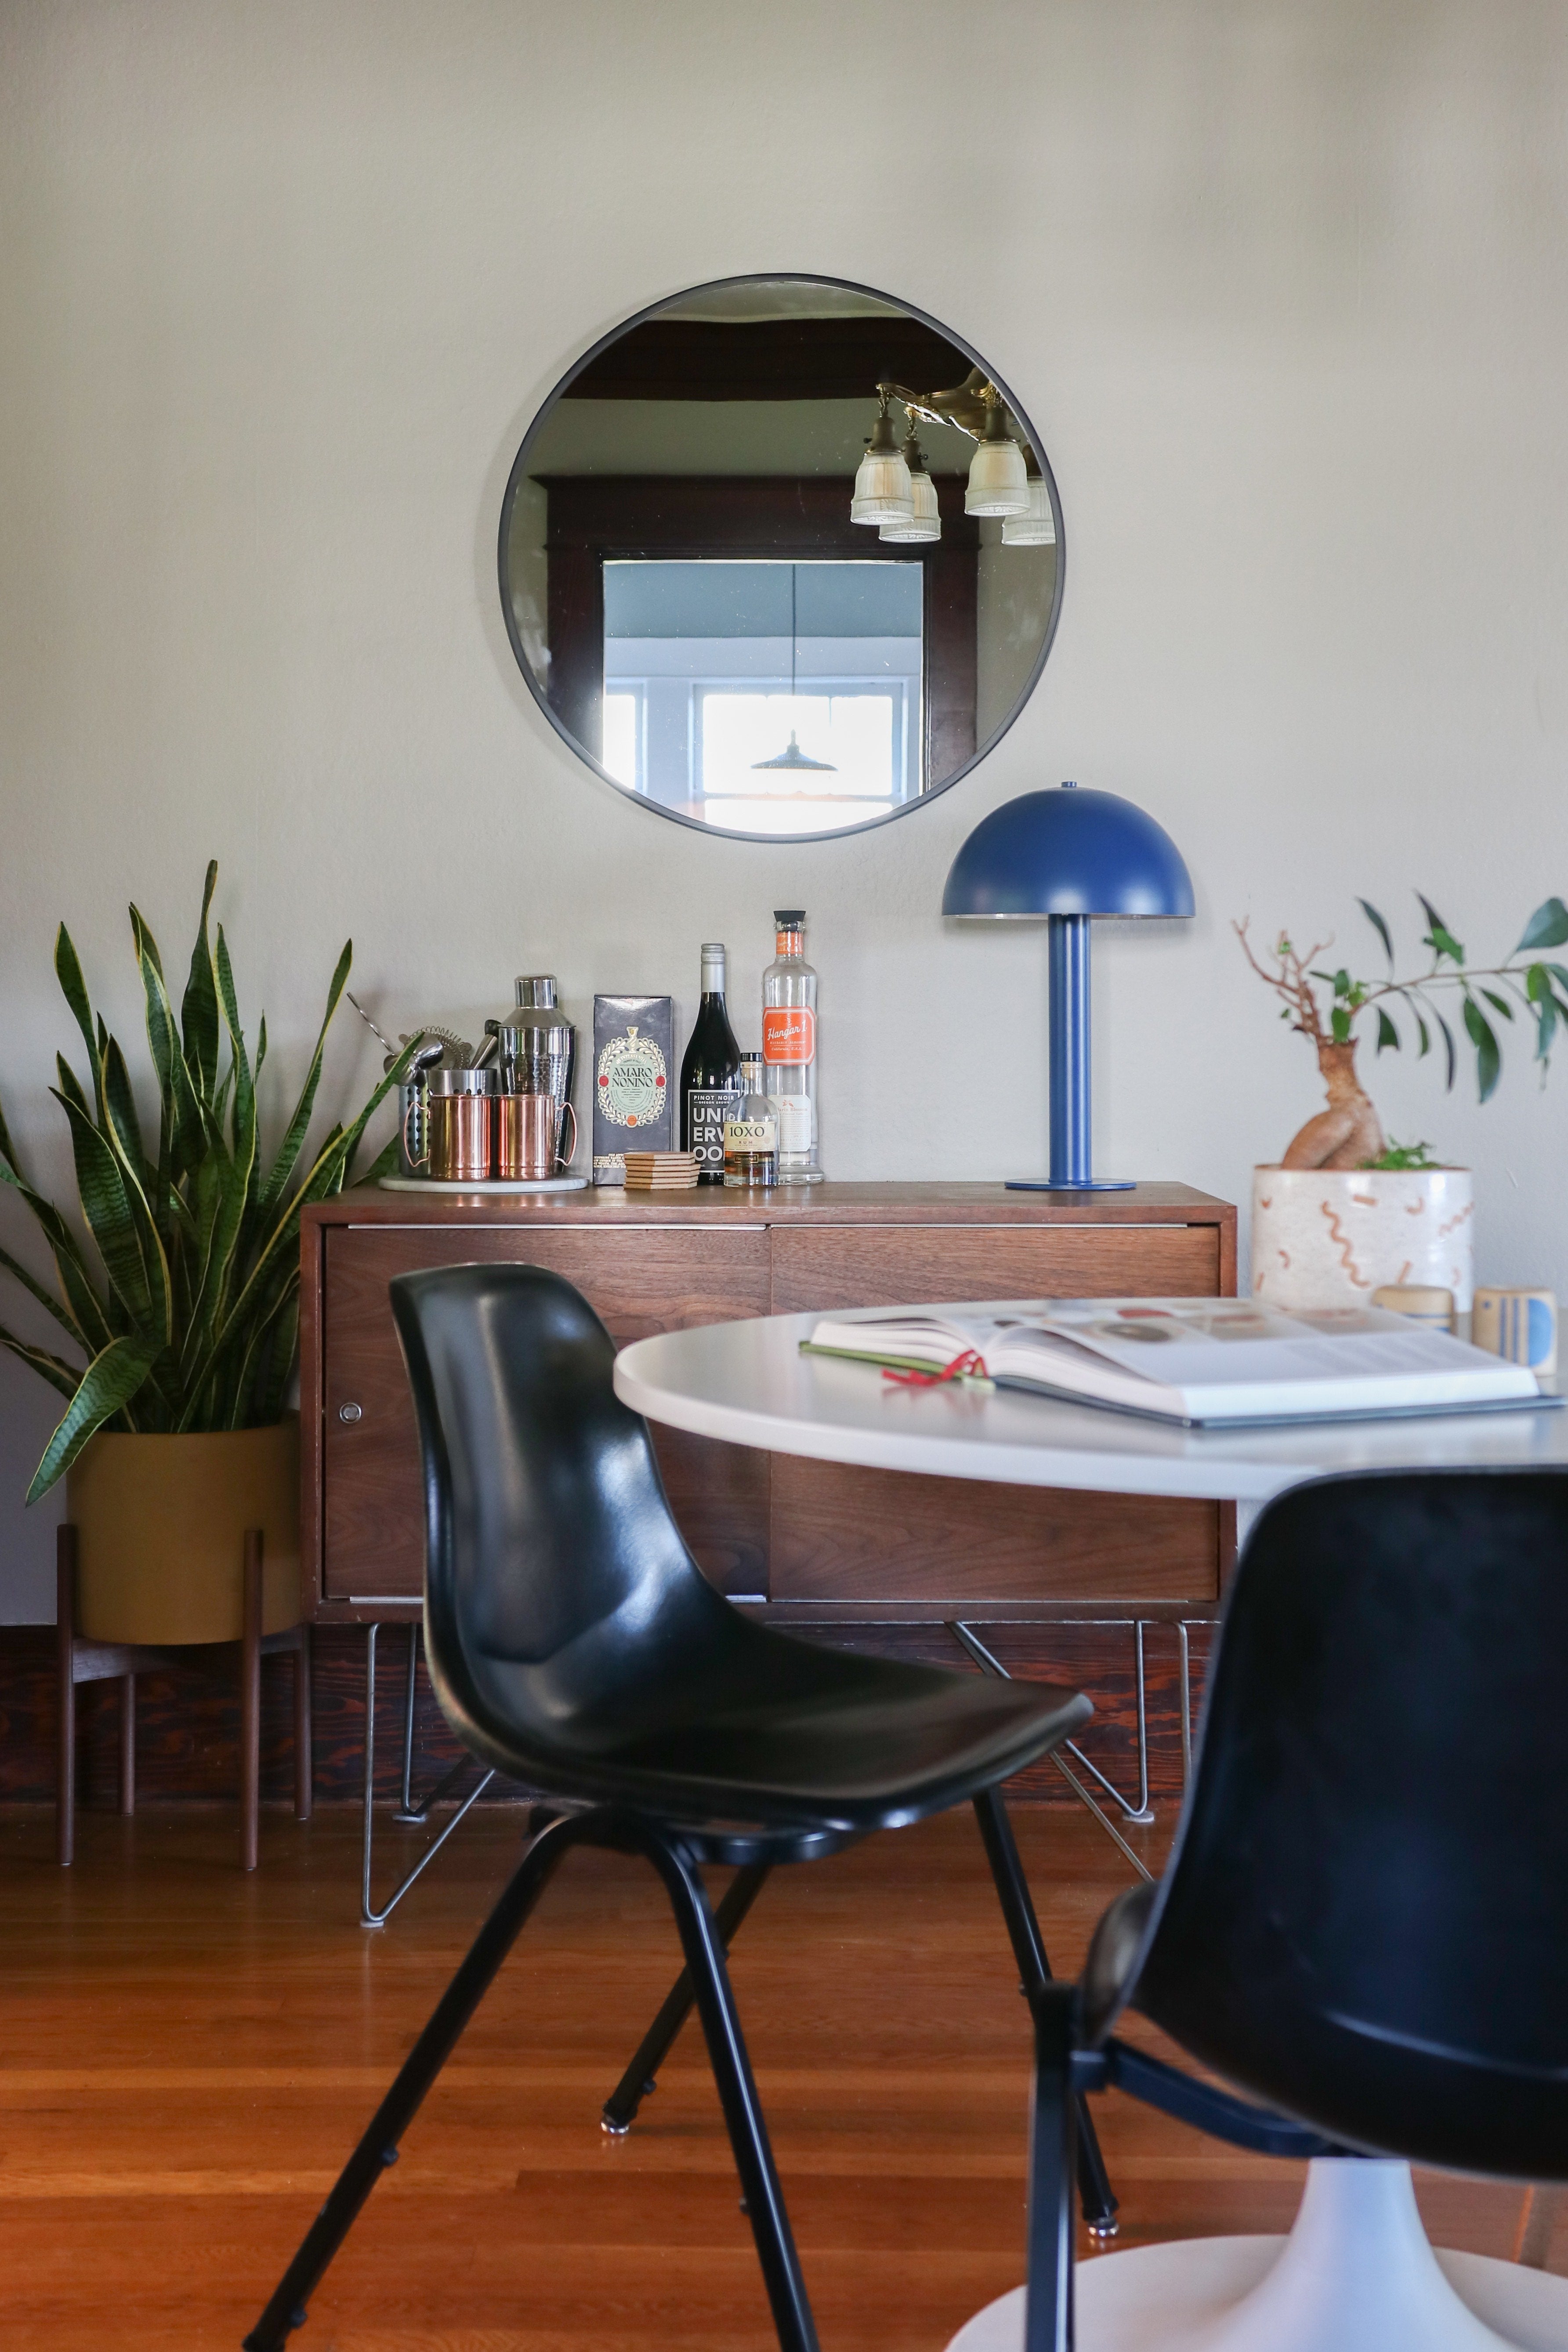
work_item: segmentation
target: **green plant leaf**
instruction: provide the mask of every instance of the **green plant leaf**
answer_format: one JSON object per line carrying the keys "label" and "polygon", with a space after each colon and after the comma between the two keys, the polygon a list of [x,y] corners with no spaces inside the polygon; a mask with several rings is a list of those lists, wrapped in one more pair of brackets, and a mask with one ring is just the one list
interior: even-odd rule
{"label": "green plant leaf", "polygon": [[1519,954],[1539,947],[1554,947],[1568,943],[1568,908],[1561,898],[1553,896],[1543,902],[1531,917],[1514,953]]}
{"label": "green plant leaf", "polygon": [[144,1339],[153,1339],[154,1316],[153,1295],[121,1166],[108,1142],[80,1108],[61,1092],[56,1092],[70,1120],[78,1186],[87,1223],[112,1288],[123,1304],[138,1334]]}
{"label": "green plant leaf", "polygon": [[57,1055],[57,1071],[61,1097],[76,1108],[89,1123],[94,1119],[93,1108],[85,1091],[70,1066],[60,1055]]}
{"label": "green plant leaf", "polygon": [[1479,1098],[1483,1104],[1496,1088],[1500,1074],[1500,1053],[1495,1034],[1473,997],[1467,995],[1463,1006],[1463,1016],[1467,1032],[1477,1052]]}
{"label": "green plant leaf", "polygon": [[0,1268],[9,1273],[51,1316],[78,1345],[91,1353],[73,1313],[39,1282],[29,1270],[4,1248],[0,1246]]}
{"label": "green plant leaf", "polygon": [[99,1041],[88,992],[79,959],[64,922],[58,929],[55,954],[55,970],[66,1000],[82,1034],[87,1048],[89,1066],[96,1074],[99,1065]]}
{"label": "green plant leaf", "polygon": [[1465,961],[1465,949],[1443,922],[1429,900],[1417,891],[1416,896],[1427,918],[1429,928],[1426,944],[1431,945],[1439,961],[1446,957],[1460,967]]}
{"label": "green plant leaf", "polygon": [[1514,1017],[1513,1009],[1505,998],[1489,988],[1482,986],[1479,992],[1494,1008],[1504,1017],[1511,1021]]}
{"label": "green plant leaf", "polygon": [[1386,1048],[1401,1051],[1401,1041],[1396,1028],[1383,1007],[1379,1006],[1377,1010],[1378,1025],[1377,1045],[1376,1050],[1380,1053]]}
{"label": "green plant leaf", "polygon": [[1388,926],[1379,911],[1363,898],[1360,898],[1357,902],[1380,938],[1391,970],[1394,963],[1394,952]]}
{"label": "green plant leaf", "polygon": [[322,1070],[326,1035],[352,969],[352,940],[345,943],[330,985],[325,1013],[321,1023],[310,1067],[289,1124],[260,1192],[258,1208],[263,1223],[273,1214],[298,1162],[309,1128]]}
{"label": "green plant leaf", "polygon": [[1537,1030],[1536,1058],[1544,1064],[1548,1061],[1559,1015],[1555,999],[1549,993],[1539,1002],[1537,1009]]}
{"label": "green plant leaf", "polygon": [[1331,1027],[1333,1042],[1340,1044],[1347,1043],[1351,1035],[1351,1014],[1342,1007],[1335,1003],[1331,1013]]}
{"label": "green plant leaf", "polygon": [[50,1352],[24,1340],[0,1325],[0,1345],[26,1364],[59,1393],[68,1398],[74,1396],[82,1376],[80,1367],[73,1367]]}
{"label": "green plant leaf", "polygon": [[219,1049],[219,1020],[217,996],[208,932],[208,918],[218,870],[216,859],[210,861],[206,872],[198,934],[193,950],[181,1015],[184,1055],[195,1088],[204,1100],[210,1101],[216,1080]]}
{"label": "green plant leaf", "polygon": [[158,1350],[133,1338],[120,1338],[110,1343],[83,1372],[67,1412],[53,1433],[26,1495],[29,1504],[40,1498],[68,1468],[98,1429],[135,1397],[152,1369]]}
{"label": "green plant leaf", "polygon": [[0,1169],[0,1181],[16,1191],[32,1213],[49,1244],[65,1297],[75,1318],[80,1343],[90,1356],[116,1334],[100,1298],[76,1239],[54,1206],[34,1192],[11,1165]]}
{"label": "green plant leaf", "polygon": [[155,940],[133,905],[131,909],[133,936],[144,993],[148,1040],[161,1094],[163,1120],[168,1130],[170,1172],[185,1173],[199,1157],[203,1139],[200,1109],[181,1045]]}
{"label": "green plant leaf", "polygon": [[100,1097],[104,1107],[105,1124],[111,1127],[124,1155],[142,1183],[155,1171],[149,1165],[123,1053],[111,1034],[107,1039],[100,1065]]}
{"label": "green plant leaf", "polygon": [[1444,1015],[1435,1006],[1430,1008],[1434,1019],[1443,1037],[1446,1050],[1446,1069],[1445,1090],[1451,1091],[1456,1081],[1458,1062],[1457,1049],[1453,1034]]}

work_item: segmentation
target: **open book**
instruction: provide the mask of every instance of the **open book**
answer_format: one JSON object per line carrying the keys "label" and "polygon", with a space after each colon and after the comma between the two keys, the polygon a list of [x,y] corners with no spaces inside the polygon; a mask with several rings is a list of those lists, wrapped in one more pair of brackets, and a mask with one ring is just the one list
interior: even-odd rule
{"label": "open book", "polygon": [[963,1376],[1189,1424],[1237,1424],[1461,1411],[1562,1402],[1542,1394],[1533,1373],[1446,1334],[1373,1307],[1289,1314],[1249,1299],[1143,1299],[1026,1301],[973,1314],[962,1310],[824,1318],[802,1348],[907,1370],[940,1373],[968,1354]]}

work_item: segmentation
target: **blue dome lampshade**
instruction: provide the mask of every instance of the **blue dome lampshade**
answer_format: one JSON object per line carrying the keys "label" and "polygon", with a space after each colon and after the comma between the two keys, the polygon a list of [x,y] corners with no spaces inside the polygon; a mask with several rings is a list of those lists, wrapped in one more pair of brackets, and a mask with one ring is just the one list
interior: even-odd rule
{"label": "blue dome lampshade", "polygon": [[1010,1189],[1128,1190],[1129,1182],[1092,1178],[1090,1109],[1089,924],[1093,916],[1191,918],[1194,910],[1191,879],[1182,856],[1163,829],[1136,805],[1115,794],[1068,784],[1024,795],[986,815],[963,844],[949,873],[942,901],[943,916],[982,920],[1048,921],[1050,1171],[1047,1180],[1013,1180]]}

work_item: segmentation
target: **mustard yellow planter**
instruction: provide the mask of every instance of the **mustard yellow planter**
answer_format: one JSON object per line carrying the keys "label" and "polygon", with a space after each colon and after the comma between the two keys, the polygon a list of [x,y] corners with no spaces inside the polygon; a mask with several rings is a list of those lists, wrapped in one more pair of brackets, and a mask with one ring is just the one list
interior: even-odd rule
{"label": "mustard yellow planter", "polygon": [[244,1536],[256,1526],[264,1531],[263,1633],[284,1631],[300,1621],[299,1417],[290,1416],[278,1425],[237,1432],[182,1434],[97,1433],[68,1474],[68,1517],[78,1529],[77,1624],[83,1637],[105,1642],[172,1644],[232,1641],[241,1638]]}

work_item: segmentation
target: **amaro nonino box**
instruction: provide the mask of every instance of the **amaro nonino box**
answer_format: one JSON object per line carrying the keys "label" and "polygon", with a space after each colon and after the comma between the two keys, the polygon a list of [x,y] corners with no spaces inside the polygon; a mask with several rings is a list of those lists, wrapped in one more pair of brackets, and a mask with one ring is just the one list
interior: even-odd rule
{"label": "amaro nonino box", "polygon": [[674,1118],[677,1089],[672,1067],[674,1005],[669,996],[595,995],[594,1026],[593,1180],[595,1185],[625,1184],[625,1150],[664,1151],[675,1149]]}

